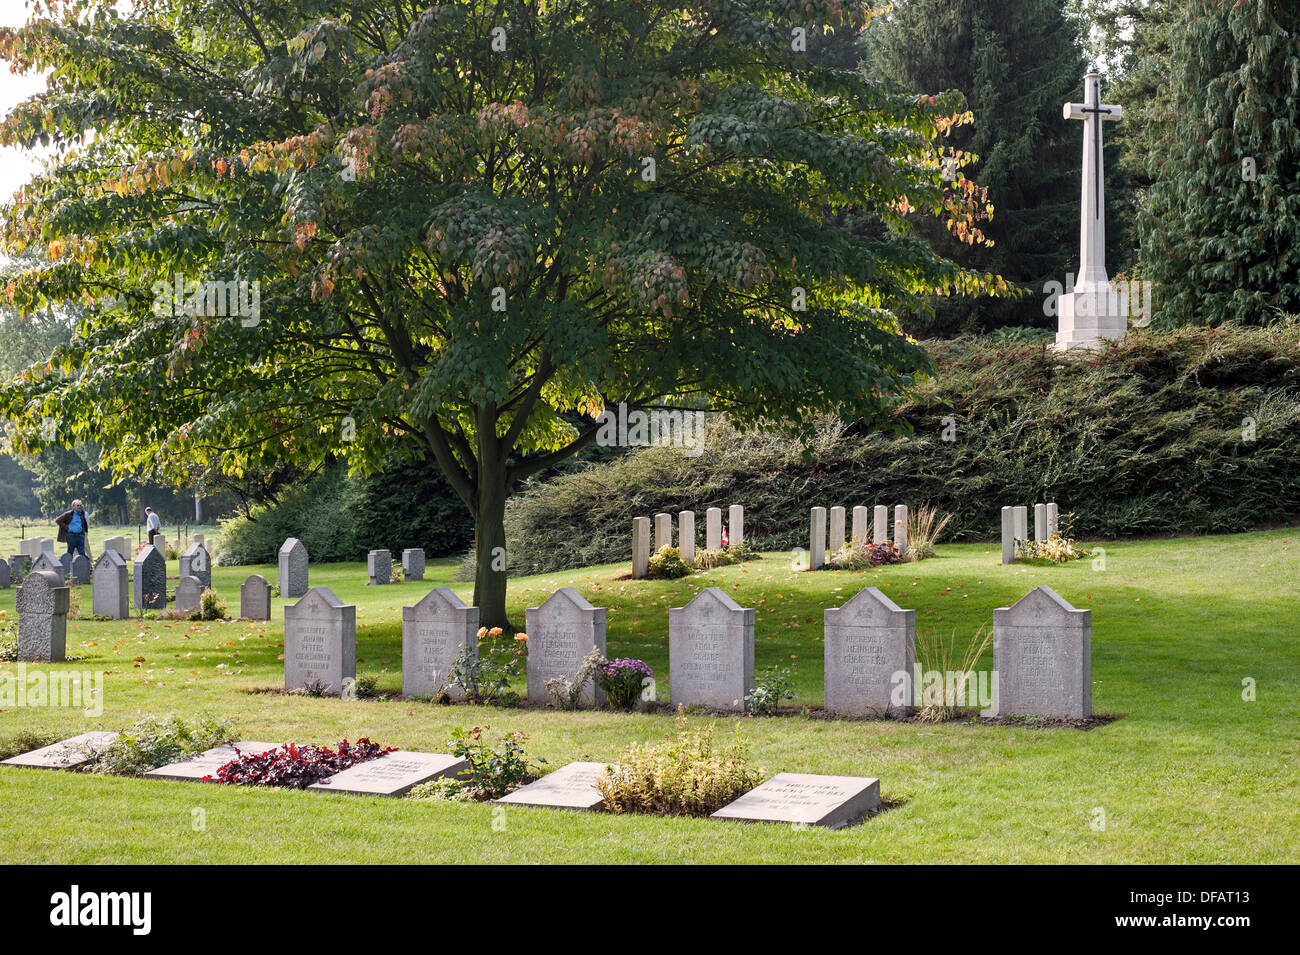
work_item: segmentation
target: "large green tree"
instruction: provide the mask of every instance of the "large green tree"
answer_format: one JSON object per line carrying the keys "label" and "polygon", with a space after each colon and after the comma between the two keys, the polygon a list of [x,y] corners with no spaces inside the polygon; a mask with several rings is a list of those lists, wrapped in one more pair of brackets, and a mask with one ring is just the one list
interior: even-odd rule
{"label": "large green tree", "polygon": [[1146,276],[1155,282],[1155,325],[1234,323],[1263,324],[1300,309],[1300,148],[1300,7],[1290,0],[1192,0],[1170,33],[1171,61],[1169,108],[1154,125],[1147,169],[1154,181],[1141,214],[1142,260]]}
{"label": "large green tree", "polygon": [[951,147],[977,156],[969,171],[986,189],[997,214],[983,228],[992,243],[966,245],[932,228],[929,233],[945,255],[974,269],[998,272],[1023,291],[1016,299],[958,298],[939,301],[932,322],[921,317],[908,322],[927,332],[946,333],[988,329],[1006,325],[1046,325],[1042,291],[1047,280],[1063,281],[1067,272],[1077,268],[1080,164],[1080,125],[1062,120],[1062,103],[1079,97],[1086,68],[1076,21],[1066,16],[1061,0],[898,0],[894,10],[865,32],[869,73],[895,92],[960,91],[973,114],[974,124],[952,133]]}
{"label": "large green tree", "polygon": [[[91,0],[2,35],[0,51],[24,68],[52,69],[50,91],[12,112],[3,141],[71,146],[53,171],[30,184],[4,217],[8,248],[40,247],[53,263],[10,280],[4,291],[21,308],[68,296],[87,302],[87,316],[71,344],[0,395],[29,446],[39,445],[41,416],[57,411],[74,441],[94,432],[112,469],[218,467],[229,473],[337,455],[368,471],[396,449],[435,461],[476,520],[476,600],[485,624],[505,623],[504,504],[516,484],[595,440],[600,409],[692,400],[749,425],[826,410],[876,423],[926,358],[899,330],[894,312],[935,291],[985,293],[1003,284],[940,258],[916,231],[915,220],[932,215],[969,241],[978,241],[979,190],[969,180],[940,177],[940,135],[964,122],[959,98],[888,94],[801,51],[800,31],[860,30],[868,10],[839,0],[472,2],[433,6],[399,0],[173,0],[119,9],[107,0]],[[176,282],[258,281],[256,309],[170,294]],[[847,228],[836,214],[849,205],[873,215],[873,229]]]}

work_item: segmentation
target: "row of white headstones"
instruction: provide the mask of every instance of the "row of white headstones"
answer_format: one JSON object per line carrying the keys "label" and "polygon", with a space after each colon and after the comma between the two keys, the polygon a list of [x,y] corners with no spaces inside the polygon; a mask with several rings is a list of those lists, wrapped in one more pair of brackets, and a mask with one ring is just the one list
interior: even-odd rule
{"label": "row of white headstones", "polygon": [[[638,579],[646,576],[652,546],[651,519],[647,517],[633,518],[632,533],[632,577]],[[695,511],[685,510],[678,513],[678,551],[683,562],[693,565],[696,556]],[[722,512],[720,508],[712,507],[706,510],[706,550],[715,551],[723,548],[723,533]],[[659,512],[653,518],[653,551],[657,552],[673,544],[673,526],[671,513]],[[727,547],[736,547],[744,543],[744,509],[742,505],[730,505],[726,529]]]}
{"label": "row of white headstones", "polygon": [[[1005,565],[1014,562],[1017,541],[1028,541],[1028,510],[1026,506],[1003,506],[1001,510],[1001,563]],[[1059,534],[1059,509],[1056,502],[1034,504],[1034,542],[1041,543]]]}

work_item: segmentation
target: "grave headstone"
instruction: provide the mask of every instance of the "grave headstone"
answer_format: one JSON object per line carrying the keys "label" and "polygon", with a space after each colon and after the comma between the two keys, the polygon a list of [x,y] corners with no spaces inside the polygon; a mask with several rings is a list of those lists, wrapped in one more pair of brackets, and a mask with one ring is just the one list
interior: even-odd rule
{"label": "grave headstone", "polygon": [[445,754],[397,751],[383,754],[376,758],[353,766],[307,787],[311,790],[349,794],[387,796],[394,797],[404,795],[418,785],[441,777],[457,775],[469,766],[465,759]]}
{"label": "grave headstone", "polygon": [[252,620],[269,620],[271,616],[270,612],[271,604],[271,589],[269,584],[261,574],[253,574],[246,578],[240,589],[240,616],[245,619]]}
{"label": "grave headstone", "polygon": [[1028,541],[1028,530],[1027,507],[1023,506],[1017,506],[1013,508],[1014,522],[1014,535],[1017,540],[1024,541]]}
{"label": "grave headstone", "polygon": [[880,807],[879,780],[875,778],[853,777],[792,773],[780,773],[712,814],[711,818],[744,821],[816,826],[837,829],[854,824]]}
{"label": "grave headstone", "polygon": [[718,587],[708,587],[684,607],[669,609],[669,658],[671,700],[674,704],[701,705],[723,710],[743,711],[745,697],[754,687],[754,635],[755,609],[742,607]]}
{"label": "grave headstone", "polygon": [[104,731],[92,731],[0,761],[0,765],[61,770],[75,769],[93,760],[98,752],[102,751],[117,739],[119,733]]}
{"label": "grave headstone", "polygon": [[654,515],[654,548],[656,552],[665,547],[672,547],[672,519],[670,514],[661,512]]}
{"label": "grave headstone", "polygon": [[[606,609],[593,606],[572,588],[565,587],[558,590],[539,607],[526,609],[527,649],[527,694],[530,702],[545,703],[551,699],[546,686],[547,680],[562,677],[572,680],[581,666],[583,660],[595,647],[604,655],[606,648]],[[578,705],[589,707],[603,705],[605,694],[593,681],[584,686]]]}
{"label": "grave headstone", "polygon": [[693,566],[695,557],[695,546],[694,511],[679,511],[678,522],[679,553],[682,559],[688,566]]}
{"label": "grave headstone", "polygon": [[894,545],[900,556],[906,556],[908,551],[908,507],[904,505],[896,505],[895,510],[894,537]]}
{"label": "grave headstone", "polygon": [[135,608],[146,610],[166,610],[167,588],[166,561],[157,546],[149,545],[144,548],[137,557],[134,563],[133,597]]}
{"label": "grave headstone", "polygon": [[392,567],[391,552],[385,549],[375,549],[368,552],[367,564],[368,580],[369,585],[388,585],[391,581]]}
{"label": "grave headstone", "polygon": [[15,585],[19,583],[23,577],[24,571],[31,558],[24,554],[17,554],[10,557],[8,561],[11,583]]}
{"label": "grave headstone", "polygon": [[828,551],[833,555],[843,548],[845,543],[845,526],[846,512],[844,507],[840,506],[830,507]]}
{"label": "grave headstone", "polygon": [[878,545],[887,542],[889,538],[889,530],[888,507],[883,505],[875,505],[873,515],[874,526],[873,531],[873,543]]}
{"label": "grave headstone", "polygon": [[1059,535],[1059,512],[1058,505],[1054,502],[1050,502],[1046,504],[1047,529],[1048,538]]}
{"label": "grave headstone", "polygon": [[70,606],[70,593],[61,576],[47,571],[33,571],[24,580],[16,593],[16,606],[18,617],[18,660],[30,662],[58,662],[66,659],[66,615]]}
{"label": "grave headstone", "polygon": [[824,507],[817,506],[810,509],[810,523],[809,570],[817,570],[825,566],[826,555],[825,551],[826,529],[826,511]]}
{"label": "grave headstone", "polygon": [[19,546],[19,553],[29,558],[33,559],[41,552],[41,537],[21,540]]}
{"label": "grave headstone", "polygon": [[39,545],[41,551],[48,554],[53,557],[55,549],[55,542],[53,539],[43,538],[39,538]]}
{"label": "grave headstone", "polygon": [[48,572],[56,575],[62,581],[66,576],[62,562],[52,556],[49,552],[41,550],[32,561],[32,571]]}
{"label": "grave headstone", "polygon": [[0,589],[8,589],[11,585],[11,575],[10,564],[7,562],[0,561]]}
{"label": "grave headstone", "polygon": [[277,744],[252,741],[240,741],[230,744],[225,744],[205,751],[199,755],[150,770],[144,773],[145,778],[202,782],[208,777],[214,776],[221,767],[243,756],[258,755],[277,748]]}
{"label": "grave headstone", "polygon": [[728,547],[736,547],[744,544],[744,509],[742,505],[730,505],[728,521]]}
{"label": "grave headstone", "polygon": [[203,544],[205,539],[203,534],[199,533],[190,534],[189,541],[190,545],[199,544]]}
{"label": "grave headstone", "polygon": [[340,696],[345,680],[355,680],[356,658],[355,606],[344,604],[327,586],[316,586],[295,603],[285,607],[284,641],[285,686],[287,690],[318,688],[322,695]]}
{"label": "grave headstone", "polygon": [[[451,589],[444,586],[432,590],[413,606],[402,607],[402,689],[404,695],[435,696],[445,687],[453,662],[460,653],[468,648],[475,655],[478,646],[479,608],[466,605]],[[463,688],[448,688],[448,695],[455,701],[464,700]]]}
{"label": "grave headstone", "polygon": [[720,508],[713,507],[706,510],[706,549],[712,551],[722,549],[722,520]]}
{"label": "grave headstone", "polygon": [[281,598],[294,598],[306,594],[309,588],[309,559],[307,550],[299,539],[290,537],[285,540],[278,552],[278,583]]}
{"label": "grave headstone", "polygon": [[403,579],[407,581],[423,581],[426,563],[425,553],[422,548],[407,548],[402,551],[402,559]]}
{"label": "grave headstone", "polygon": [[1001,564],[1006,565],[1013,563],[1015,556],[1015,534],[1014,507],[1004,505],[1001,509]]}
{"label": "grave headstone", "polygon": [[906,716],[914,710],[915,610],[900,608],[875,586],[862,590],[842,606],[824,610],[824,670],[825,708],[830,712],[849,715]]}
{"label": "grave headstone", "polygon": [[1026,715],[1068,719],[1091,717],[1091,611],[1075,609],[1049,586],[1040,585],[1012,606],[994,610],[994,635],[995,699],[991,715]]}
{"label": "grave headstone", "polygon": [[580,810],[594,810],[603,803],[603,797],[595,785],[596,780],[603,774],[608,764],[600,762],[572,762],[496,800],[497,803],[516,805]]}
{"label": "grave headstone", "polygon": [[1045,504],[1034,504],[1034,538],[1035,542],[1042,542],[1046,540],[1048,535],[1047,530],[1047,516]]}
{"label": "grave headstone", "polygon": [[67,578],[71,576],[71,568],[73,557],[72,553],[63,553],[58,559],[62,569],[63,578]]}
{"label": "grave headstone", "polygon": [[868,542],[868,530],[869,512],[865,506],[855,506],[852,511],[852,519],[851,540],[857,544],[863,544]]}
{"label": "grave headstone", "polygon": [[116,549],[106,548],[96,562],[92,585],[93,613],[98,616],[105,616],[114,619],[126,619],[130,616],[128,590],[128,569],[126,561]]}
{"label": "grave headstone", "polygon": [[91,583],[91,564],[88,558],[78,553],[72,558],[69,575],[73,582],[82,585]]}
{"label": "grave headstone", "polygon": [[181,555],[179,559],[179,573],[181,578],[192,576],[198,579],[203,589],[211,589],[211,560],[208,552],[202,543],[198,542],[190,545]]}
{"label": "grave headstone", "polygon": [[103,543],[103,549],[112,549],[118,552],[125,562],[129,563],[131,559],[131,553],[130,544],[127,538],[122,536],[116,536],[105,539]]}
{"label": "grave headstone", "polygon": [[180,611],[194,611],[199,610],[201,603],[201,596],[204,589],[202,582],[197,577],[190,575],[181,577],[178,583],[175,594],[175,610]]}
{"label": "grave headstone", "polygon": [[631,576],[635,579],[640,579],[645,577],[647,573],[651,547],[650,534],[650,519],[646,517],[637,517],[633,519],[632,538],[632,567]]}

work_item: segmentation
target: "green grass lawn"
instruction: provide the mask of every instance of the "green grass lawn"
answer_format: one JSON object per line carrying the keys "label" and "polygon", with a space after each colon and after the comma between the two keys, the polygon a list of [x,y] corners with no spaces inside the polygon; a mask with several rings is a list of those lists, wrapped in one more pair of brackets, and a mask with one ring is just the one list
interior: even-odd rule
{"label": "green grass lawn", "polygon": [[[602,567],[511,581],[512,620],[565,584],[608,609],[608,654],[645,658],[667,689],[667,610],[714,584],[756,611],[757,667],[784,660],[794,665],[800,705],[821,705],[822,611],[872,584],[917,614],[918,638],[956,633],[963,642],[1036,584],[1047,583],[1078,607],[1092,609],[1094,711],[1123,717],[1090,732],[982,725],[839,721],[794,716],[714,719],[720,732],[742,734],[763,770],[879,776],[883,795],[902,804],[860,826],[840,831],[512,808],[210,786],[0,768],[0,862],[940,862],[1300,862],[1300,674],[1295,529],[1229,536],[1106,544],[1106,570],[1086,560],[1062,567],[999,566],[997,545],[944,545],[935,559],[862,573],[795,573],[784,554],[671,582],[618,580],[625,567]],[[530,751],[556,767],[574,759],[613,760],[628,743],[653,739],[672,728],[671,715],[552,712],[247,693],[282,684],[282,607],[276,599],[270,624],[70,620],[68,651],[84,658],[61,667],[107,671],[103,716],[89,720],[80,711],[28,708],[0,710],[0,744],[25,730],[70,735],[95,728],[120,729],[144,712],[234,717],[245,739],[330,743],[360,736],[403,748],[443,752],[452,727],[479,724],[531,734]],[[426,582],[368,588],[363,564],[312,566],[312,578],[358,606],[358,673],[378,675],[381,689],[400,688],[400,608],[451,577],[454,561],[431,562]],[[239,583],[254,570],[274,581],[274,568],[216,567],[213,583],[237,612]],[[1257,701],[1243,702],[1242,682],[1257,681]],[[0,591],[0,606],[13,618],[14,591]],[[195,809],[204,810],[205,830],[192,829]],[[1105,830],[1092,828],[1096,808],[1105,812]],[[468,585],[450,584],[467,601]]]}

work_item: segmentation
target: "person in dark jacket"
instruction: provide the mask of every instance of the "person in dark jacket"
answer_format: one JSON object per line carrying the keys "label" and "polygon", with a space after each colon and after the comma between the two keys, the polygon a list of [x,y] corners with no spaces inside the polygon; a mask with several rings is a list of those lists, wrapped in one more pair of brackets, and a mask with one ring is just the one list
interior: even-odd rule
{"label": "person in dark jacket", "polygon": [[67,553],[72,554],[76,552],[89,559],[86,547],[86,543],[89,526],[89,521],[84,509],[83,502],[79,499],[73,501],[71,510],[67,511],[55,519],[58,529],[57,540],[66,541],[68,546]]}

